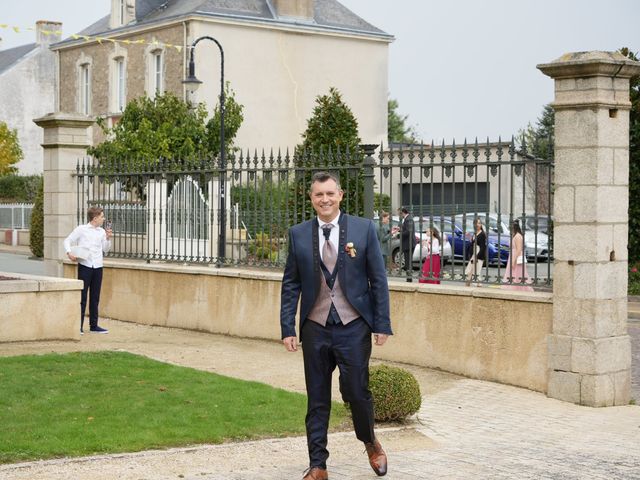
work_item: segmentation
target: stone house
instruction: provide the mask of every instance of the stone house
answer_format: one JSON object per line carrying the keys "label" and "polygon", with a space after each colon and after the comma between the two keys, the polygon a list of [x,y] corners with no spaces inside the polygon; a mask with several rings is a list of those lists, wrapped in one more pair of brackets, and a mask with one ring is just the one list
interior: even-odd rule
{"label": "stone house", "polygon": [[[244,105],[244,122],[234,143],[243,148],[288,148],[298,144],[318,95],[327,93],[332,86],[337,87],[358,119],[360,136],[365,143],[378,143],[387,139],[388,47],[393,37],[366,22],[335,0],[111,0],[111,13],[79,33],[87,38],[75,36],[53,46],[58,59],[60,81],[58,85],[56,109],[62,112],[76,112],[96,117],[104,116],[111,125],[118,119],[127,102],[135,97],[170,91],[183,98],[188,94],[183,86],[190,49],[184,47],[204,35],[215,37],[224,49],[225,78],[235,92],[237,101]],[[194,100],[206,102],[210,113],[217,104],[220,85],[220,54],[214,42],[201,42],[195,52],[197,76],[203,83]],[[95,126],[93,130],[93,143],[100,140],[101,134]],[[95,37],[116,39],[121,42],[97,41]]]}
{"label": "stone house", "polygon": [[0,121],[6,122],[10,129],[16,129],[24,157],[16,166],[20,174],[39,174],[43,172],[42,151],[43,134],[42,129],[33,123],[33,119],[41,116],[54,110],[54,96],[56,81],[56,55],[49,50],[49,44],[60,40],[61,23],[48,21],[38,21],[35,28],[36,42],[0,51]]}

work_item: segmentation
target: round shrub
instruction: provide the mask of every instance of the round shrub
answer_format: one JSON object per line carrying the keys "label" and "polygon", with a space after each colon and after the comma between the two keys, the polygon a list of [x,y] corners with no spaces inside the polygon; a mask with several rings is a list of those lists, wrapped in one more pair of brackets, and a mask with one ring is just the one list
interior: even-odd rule
{"label": "round shrub", "polygon": [[409,372],[403,369],[384,365],[379,365],[370,368],[370,380],[369,385],[373,398],[375,421],[394,421],[403,420],[417,412],[421,405],[421,397],[419,385],[415,377]]}

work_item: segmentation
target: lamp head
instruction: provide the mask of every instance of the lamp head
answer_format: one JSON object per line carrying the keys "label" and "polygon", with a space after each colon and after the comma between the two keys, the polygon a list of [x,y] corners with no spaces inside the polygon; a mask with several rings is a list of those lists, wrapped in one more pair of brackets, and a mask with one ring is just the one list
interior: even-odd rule
{"label": "lamp head", "polygon": [[187,77],[182,82],[191,93],[194,93],[202,83],[195,75],[195,63],[192,54],[189,64],[189,72]]}

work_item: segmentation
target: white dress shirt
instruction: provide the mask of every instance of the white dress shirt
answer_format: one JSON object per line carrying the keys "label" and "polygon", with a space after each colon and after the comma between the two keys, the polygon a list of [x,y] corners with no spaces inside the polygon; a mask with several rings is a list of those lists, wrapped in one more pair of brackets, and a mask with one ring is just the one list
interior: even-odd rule
{"label": "white dress shirt", "polygon": [[340,217],[340,212],[337,217],[330,222],[323,222],[318,216],[319,231],[318,229],[319,239],[319,247],[321,259],[322,259],[322,253],[323,247],[325,240],[322,227],[328,223],[332,224],[334,228],[331,228],[329,241],[330,240],[333,246],[336,253],[336,257],[338,256],[339,236],[339,226],[338,222]]}
{"label": "white dress shirt", "polygon": [[70,253],[72,244],[86,248],[90,253],[87,259],[78,259],[78,263],[91,268],[103,268],[103,252],[106,253],[111,249],[111,241],[107,240],[105,230],[101,227],[96,227],[89,223],[75,228],[69,236],[64,240],[63,244],[66,254]]}

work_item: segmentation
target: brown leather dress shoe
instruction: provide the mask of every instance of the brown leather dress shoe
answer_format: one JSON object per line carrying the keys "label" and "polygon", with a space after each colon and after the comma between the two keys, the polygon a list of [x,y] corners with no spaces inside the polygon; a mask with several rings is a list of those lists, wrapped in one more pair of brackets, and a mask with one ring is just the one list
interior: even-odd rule
{"label": "brown leather dress shoe", "polygon": [[387,457],[379,441],[377,439],[372,443],[365,443],[365,447],[369,458],[369,462],[371,466],[374,471],[378,476],[382,476],[386,475],[387,471]]}
{"label": "brown leather dress shoe", "polygon": [[328,480],[328,475],[327,470],[319,467],[314,467],[309,469],[305,475],[304,474],[303,480]]}

